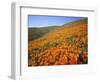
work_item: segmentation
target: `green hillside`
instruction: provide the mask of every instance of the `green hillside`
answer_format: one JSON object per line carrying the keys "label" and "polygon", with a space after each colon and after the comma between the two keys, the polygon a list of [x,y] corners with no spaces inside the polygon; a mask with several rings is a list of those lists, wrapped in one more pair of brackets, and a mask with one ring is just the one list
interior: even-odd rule
{"label": "green hillside", "polygon": [[50,26],[48,27],[37,28],[35,27],[29,27],[28,30],[28,41],[30,42],[31,41],[39,38],[53,30],[57,28],[59,28],[59,26]]}

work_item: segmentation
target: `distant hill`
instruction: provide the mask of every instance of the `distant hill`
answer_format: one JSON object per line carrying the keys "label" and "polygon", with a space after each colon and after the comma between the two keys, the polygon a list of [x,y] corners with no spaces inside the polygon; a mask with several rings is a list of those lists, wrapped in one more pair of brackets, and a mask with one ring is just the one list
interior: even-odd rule
{"label": "distant hill", "polygon": [[75,21],[69,23],[65,23],[63,26],[69,27],[69,26],[78,24],[83,23],[87,23],[88,22],[88,18],[85,18]]}
{"label": "distant hill", "polygon": [[28,41],[30,42],[31,41],[39,38],[51,31],[59,27],[60,26],[50,26],[48,27],[44,27],[40,28],[34,27],[29,27],[28,30]]}

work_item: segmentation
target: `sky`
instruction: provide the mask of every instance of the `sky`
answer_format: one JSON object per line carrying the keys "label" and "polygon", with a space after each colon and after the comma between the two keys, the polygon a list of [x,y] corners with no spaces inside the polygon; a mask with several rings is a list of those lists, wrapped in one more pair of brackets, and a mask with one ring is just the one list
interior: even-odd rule
{"label": "sky", "polygon": [[28,18],[28,26],[29,28],[36,27],[43,28],[41,27],[51,26],[55,26],[62,25],[66,23],[67,23],[78,20],[85,18],[83,17],[78,17],[64,16],[49,16],[35,15],[29,15]]}

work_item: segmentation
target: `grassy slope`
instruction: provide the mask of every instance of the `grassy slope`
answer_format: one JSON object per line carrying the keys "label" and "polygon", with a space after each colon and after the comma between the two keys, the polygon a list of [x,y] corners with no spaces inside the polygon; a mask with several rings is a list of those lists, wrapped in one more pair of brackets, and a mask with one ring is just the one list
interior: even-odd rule
{"label": "grassy slope", "polygon": [[28,37],[29,35],[28,40],[29,42],[33,40],[37,39],[43,36],[49,32],[59,27],[57,26],[50,26],[52,27],[47,27],[39,28],[33,27],[35,28],[31,27],[33,28],[28,28]]}

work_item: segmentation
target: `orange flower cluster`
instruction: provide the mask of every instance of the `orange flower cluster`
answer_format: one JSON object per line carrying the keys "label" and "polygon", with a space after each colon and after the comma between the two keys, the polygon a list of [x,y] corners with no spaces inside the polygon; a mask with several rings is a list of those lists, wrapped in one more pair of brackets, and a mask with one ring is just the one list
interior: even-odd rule
{"label": "orange flower cluster", "polygon": [[67,45],[61,45],[61,46],[48,49],[43,52],[42,52],[38,54],[34,54],[34,57],[32,54],[31,58],[32,58],[30,63],[29,61],[29,66],[36,66],[51,65],[59,65],[74,64],[83,64],[87,63],[88,58],[88,54],[87,51],[85,51],[80,48],[75,47],[70,45],[69,46]]}

